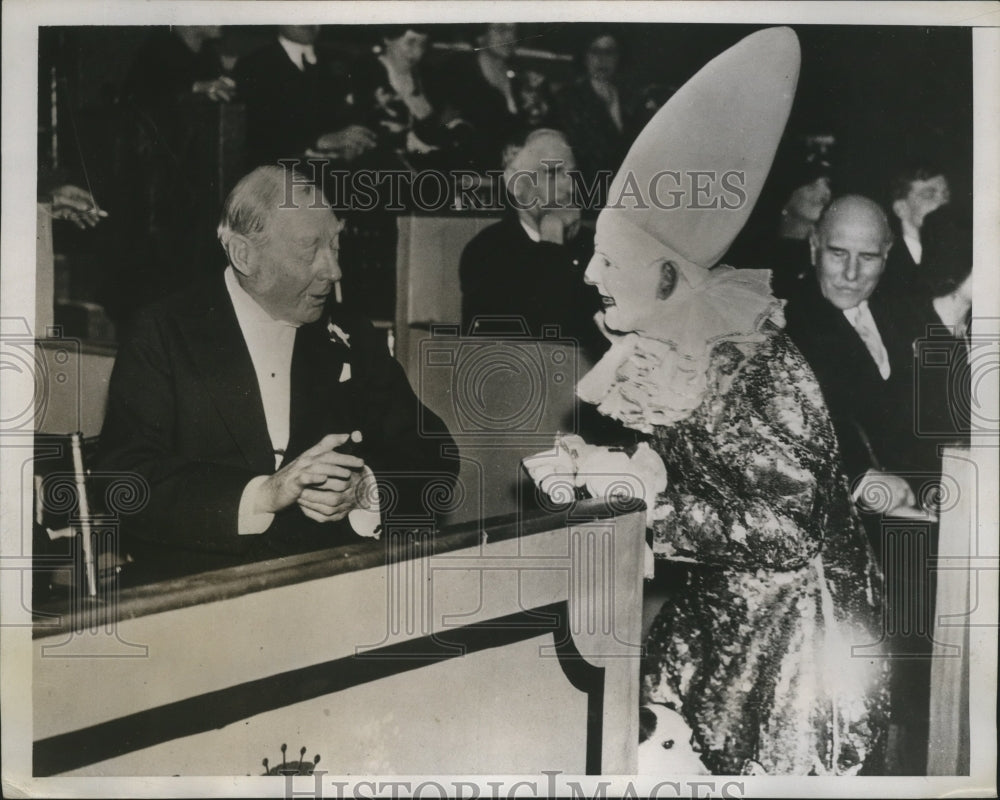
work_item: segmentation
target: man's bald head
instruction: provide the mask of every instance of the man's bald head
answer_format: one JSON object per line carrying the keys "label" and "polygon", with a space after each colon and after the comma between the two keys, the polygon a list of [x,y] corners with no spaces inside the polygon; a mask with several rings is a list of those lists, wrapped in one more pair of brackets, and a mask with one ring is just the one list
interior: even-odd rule
{"label": "man's bald head", "polygon": [[812,259],[822,293],[834,306],[842,310],[853,308],[869,298],[883,273],[892,238],[886,214],[878,204],[868,198],[857,195],[847,195],[833,201],[820,218],[810,239]]}
{"label": "man's bald head", "polygon": [[822,235],[837,225],[848,225],[865,229],[871,231],[888,245],[892,243],[892,235],[887,216],[883,209],[875,201],[860,195],[846,195],[833,201],[822,214],[815,227],[817,235]]}

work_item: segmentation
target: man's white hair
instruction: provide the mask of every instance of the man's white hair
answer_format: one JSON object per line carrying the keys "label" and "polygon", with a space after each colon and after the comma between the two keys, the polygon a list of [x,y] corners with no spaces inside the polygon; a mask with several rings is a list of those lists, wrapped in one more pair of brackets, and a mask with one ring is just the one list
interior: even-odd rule
{"label": "man's white hair", "polygon": [[267,238],[269,221],[276,210],[286,204],[293,187],[310,186],[308,179],[296,171],[277,166],[269,165],[256,168],[241,179],[227,197],[217,230],[218,237],[224,249],[228,250],[229,242],[234,234],[241,234],[257,244],[263,243]]}
{"label": "man's white hair", "polygon": [[563,145],[572,152],[568,139],[562,131],[552,128],[539,128],[528,133],[523,142],[518,145],[511,144],[504,152],[504,169],[509,173],[517,170],[530,168],[519,163],[519,157],[523,154],[530,153],[534,149],[530,147],[540,140],[550,138],[556,139]]}

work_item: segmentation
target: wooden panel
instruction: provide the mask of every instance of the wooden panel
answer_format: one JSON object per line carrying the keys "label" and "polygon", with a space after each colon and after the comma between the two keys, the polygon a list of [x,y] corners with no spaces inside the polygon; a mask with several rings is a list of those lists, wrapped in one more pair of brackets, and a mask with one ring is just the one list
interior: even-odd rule
{"label": "wooden panel", "polygon": [[[638,733],[639,628],[643,512],[596,520],[586,505],[579,516],[561,514],[553,528],[443,552],[416,546],[416,557],[120,621],[109,629],[35,638],[34,690],[35,775],[242,775],[261,772],[261,758],[278,761],[280,743],[321,754],[328,767],[347,772],[536,772],[540,769],[633,773]],[[103,633],[123,657],[122,642],[134,647],[133,657],[79,658]]]}
{"label": "wooden panel", "polygon": [[410,339],[413,329],[427,330],[432,323],[460,324],[461,318],[461,294],[459,278],[459,261],[465,245],[480,231],[498,221],[498,217],[456,215],[438,216],[408,215],[398,219],[396,318],[396,355],[414,381],[414,350]]}
{"label": "wooden panel", "polygon": [[[271,767],[281,762],[280,744],[289,744],[289,760],[298,760],[300,747],[307,747],[306,760],[320,754],[319,769],[342,774],[538,773],[555,762],[567,773],[585,773],[585,754],[575,735],[549,737],[550,730],[581,731],[586,729],[586,699],[568,683],[555,660],[538,660],[536,640],[528,640],[502,649],[477,652],[457,661],[434,663],[422,669],[419,679],[409,672],[255,716],[244,725],[238,724],[179,739],[66,773],[65,777],[172,774],[191,775],[262,775],[262,758],[268,758]],[[538,741],[553,738],[555,747],[538,749]],[[526,692],[522,680],[530,668],[531,683]],[[546,716],[537,714],[538,702],[545,702]]]}
{"label": "wooden panel", "polygon": [[34,428],[41,433],[69,433],[81,430],[86,436],[97,436],[101,430],[107,402],[109,381],[114,362],[114,348],[91,347],[71,338],[63,339],[38,340],[36,347],[38,370],[36,377],[39,404]]}
{"label": "wooden panel", "polygon": [[976,517],[978,474],[970,453],[948,449],[943,460],[943,487],[955,487],[954,503],[941,514],[937,566],[937,584],[933,633],[934,647],[932,664],[927,771],[929,775],[968,775],[970,751],[969,705],[970,651],[969,625],[974,623],[969,614],[975,607],[970,589],[970,579],[974,573],[978,527],[973,524]]}
{"label": "wooden panel", "polygon": [[577,408],[574,389],[586,366],[577,363],[577,351],[573,341],[500,340],[487,337],[421,336],[417,349],[418,370],[411,379],[422,402],[444,421],[457,445],[461,461],[459,479],[465,501],[446,517],[450,523],[493,516],[523,506],[523,499],[536,493],[521,466],[521,458],[552,447],[556,433],[578,431]]}
{"label": "wooden panel", "polygon": [[35,321],[33,330],[37,336],[45,336],[49,327],[54,324],[54,262],[52,228],[52,212],[50,203],[38,203],[37,208],[35,295],[36,301]]}

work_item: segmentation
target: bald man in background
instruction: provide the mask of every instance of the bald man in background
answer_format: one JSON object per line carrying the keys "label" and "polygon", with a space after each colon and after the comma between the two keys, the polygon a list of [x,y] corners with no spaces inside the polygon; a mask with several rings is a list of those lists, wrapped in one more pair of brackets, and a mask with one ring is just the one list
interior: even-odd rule
{"label": "bald man in background", "polygon": [[880,501],[879,509],[890,511],[917,505],[913,489],[898,473],[907,471],[904,454],[910,453],[913,435],[912,368],[912,335],[901,326],[890,297],[872,297],[884,272],[893,237],[885,214],[876,203],[862,196],[850,195],[835,200],[820,219],[809,243],[814,271],[786,307],[787,330],[817,376],[836,429],[841,448],[842,465],[863,508],[870,504],[871,491],[864,491],[876,483],[888,493],[887,509]]}
{"label": "bald man in background", "polygon": [[[897,763],[888,764],[890,774],[923,774],[927,749],[931,639],[935,586],[929,559],[936,553],[937,527],[933,517],[919,519],[920,486],[940,477],[921,455],[932,443],[917,436],[914,400],[914,340],[924,332],[906,294],[877,291],[894,238],[882,208],[868,198],[852,195],[835,200],[819,220],[810,241],[814,271],[786,307],[787,330],[817,376],[840,442],[842,465],[858,503],[870,541],[886,572],[887,635],[892,653],[906,658],[894,659],[891,689]],[[887,527],[886,518],[897,520]]]}

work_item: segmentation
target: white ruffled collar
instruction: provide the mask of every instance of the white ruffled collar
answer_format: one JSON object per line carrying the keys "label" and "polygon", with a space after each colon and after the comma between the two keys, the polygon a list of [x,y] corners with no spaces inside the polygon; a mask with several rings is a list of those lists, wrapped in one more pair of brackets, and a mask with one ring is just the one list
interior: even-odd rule
{"label": "white ruffled collar", "polygon": [[673,293],[664,302],[664,313],[653,330],[622,335],[609,334],[613,345],[598,363],[578,384],[577,393],[583,401],[596,405],[600,413],[618,420],[629,427],[649,434],[655,426],[668,426],[687,418],[700,406],[708,388],[708,371],[712,349],[721,342],[756,343],[766,338],[761,329],[768,320],[783,327],[782,303],[770,293],[770,272],[766,270],[741,270],[720,266],[708,272],[708,278],[695,287],[680,277]]}

